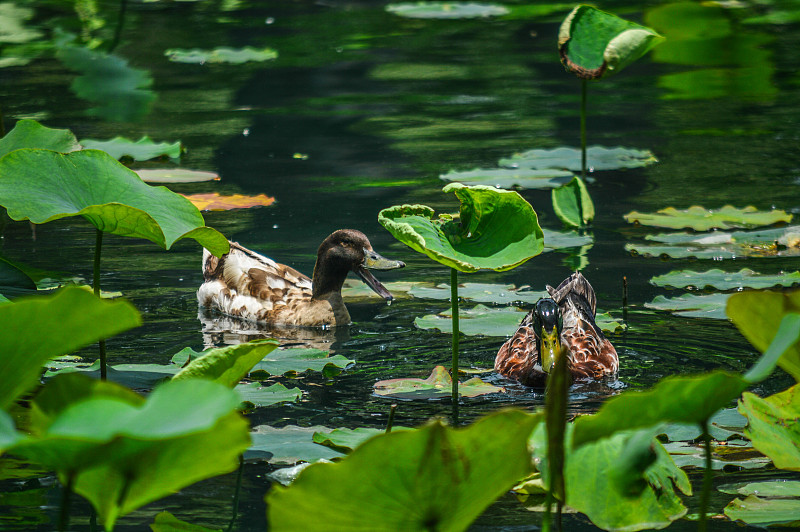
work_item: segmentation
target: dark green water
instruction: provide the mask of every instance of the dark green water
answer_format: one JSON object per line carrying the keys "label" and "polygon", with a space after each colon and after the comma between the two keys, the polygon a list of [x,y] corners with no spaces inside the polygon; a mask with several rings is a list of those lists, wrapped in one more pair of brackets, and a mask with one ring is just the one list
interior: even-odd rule
{"label": "dark green water", "polygon": [[[208,213],[205,220],[230,238],[310,275],[319,242],[336,228],[352,227],[365,232],[382,255],[407,262],[406,269],[379,275],[381,281],[449,281],[449,271],[394,240],[376,221],[380,209],[402,203],[423,203],[448,213],[458,209],[454,198],[441,193],[447,171],[497,166],[498,159],[527,149],[578,145],[580,84],[559,63],[555,44],[559,25],[571,4],[547,16],[466,20],[413,20],[386,13],[382,3],[364,2],[163,2],[130,4],[117,54],[150,73],[155,99],[148,113],[122,121],[90,114],[93,105],[69,89],[77,75],[48,53],[23,66],[0,68],[0,99],[7,129],[19,118],[33,117],[52,127],[70,127],[80,139],[149,136],[158,141],[181,140],[186,148],[180,167],[219,172],[222,181],[171,187],[182,193],[268,194],[278,201],[268,208]],[[678,6],[656,1],[633,5],[612,1],[599,6],[666,33],[668,41],[620,74],[589,86],[588,143],[653,150],[660,163],[642,169],[594,172],[589,187],[597,212],[583,272],[596,288],[600,307],[621,318],[623,276],[628,279],[628,330],[609,335],[620,354],[619,384],[572,390],[572,413],[594,412],[605,398],[625,388],[647,388],[665,376],[717,369],[746,370],[757,353],[727,320],[686,318],[644,308],[657,294],[680,295],[684,291],[655,288],[648,280],[675,269],[748,268],[764,273],[797,270],[797,259],[665,260],[630,255],[623,247],[652,231],[626,223],[624,213],[700,204],[711,209],[729,204],[800,213],[800,157],[797,152],[800,91],[797,24],[748,23],[748,17],[781,12],[768,8],[725,9],[715,6]],[[449,335],[415,328],[413,318],[445,310],[447,301],[397,299],[390,307],[373,299],[348,304],[354,323],[349,330],[323,335],[322,341],[357,363],[333,379],[311,376],[278,380],[306,391],[300,403],[259,409],[250,416],[253,424],[383,427],[391,401],[371,394],[375,380],[428,375],[433,365],[449,363]],[[194,294],[202,281],[199,246],[182,240],[168,253],[147,242],[108,236],[104,247],[102,287],[123,292],[143,314],[145,326],[108,341],[110,362],[165,362],[186,345],[198,350],[206,344]],[[27,222],[6,224],[0,241],[3,257],[35,267],[90,277],[94,228],[73,219],[36,227],[35,239]],[[142,530],[162,508],[192,523],[218,527],[227,525],[234,474],[197,484],[121,519],[118,530]],[[1,526],[10,530],[51,530],[57,513],[58,491],[51,476],[23,481],[0,481]],[[546,253],[509,272],[464,274],[461,281],[511,283],[541,289],[566,277],[577,260],[576,251]],[[237,65],[173,63],[164,56],[164,49],[247,46],[276,48],[280,55],[275,61]],[[465,422],[502,406],[541,407],[543,395],[491,375],[486,380],[505,386],[505,393],[462,401]],[[263,530],[267,465],[247,466],[239,530]],[[476,521],[475,529],[528,530],[541,519],[507,495]],[[31,2],[36,14],[28,23],[48,36],[54,28],[81,29],[69,2]],[[463,337],[462,366],[490,367],[502,338]],[[449,402],[399,402],[395,424],[413,425],[450,412]],[[562,228],[551,207],[549,190],[521,190],[548,229]],[[94,33],[109,43],[116,18],[116,4],[99,4],[99,16],[107,25]],[[718,473],[714,484],[781,475],[764,469],[756,473]],[[782,372],[755,390],[764,395],[784,389],[792,380]],[[76,501],[74,530],[87,530],[88,505]],[[594,529],[584,517],[567,517],[569,530]],[[711,508],[718,512],[733,497],[715,494]],[[672,529],[693,529],[695,524],[680,520]],[[734,529],[732,522],[714,523],[712,529]]]}

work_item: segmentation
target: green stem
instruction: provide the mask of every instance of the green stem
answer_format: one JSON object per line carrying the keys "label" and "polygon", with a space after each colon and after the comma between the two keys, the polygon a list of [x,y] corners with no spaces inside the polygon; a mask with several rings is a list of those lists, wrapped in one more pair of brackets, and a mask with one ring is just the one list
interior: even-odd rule
{"label": "green stem", "polygon": [[455,268],[451,268],[451,298],[452,320],[452,394],[453,416],[453,425],[458,426],[458,380],[459,358],[458,354],[459,340],[459,325],[458,302],[458,273]]}
{"label": "green stem", "polygon": [[[96,229],[96,242],[93,267],[93,292],[96,297],[100,297],[100,260],[102,247],[103,233],[100,229]],[[100,360],[100,374],[101,380],[107,380],[107,361],[105,340],[101,339],[99,342]]]}
{"label": "green stem", "polygon": [[75,475],[69,472],[66,485],[62,486],[62,494],[58,530],[61,532],[65,532],[69,529],[70,515],[71,495],[73,491]]}
{"label": "green stem", "polygon": [[707,528],[707,515],[711,491],[712,477],[712,464],[711,437],[708,430],[708,420],[701,422],[702,436],[704,442],[705,456],[705,462],[702,491],[700,497],[700,502],[698,528],[699,532],[706,532]]}
{"label": "green stem", "polygon": [[392,431],[393,423],[394,418],[397,407],[397,404],[392,404],[390,408],[389,415],[386,428],[384,433],[389,433]]}
{"label": "green stem", "polygon": [[586,149],[587,140],[586,127],[587,88],[588,81],[586,79],[582,79],[581,102],[580,120],[581,134],[581,179],[585,180],[587,164]]}
{"label": "green stem", "polygon": [[239,455],[239,463],[240,463],[237,475],[237,480],[234,494],[233,503],[233,512],[232,517],[226,532],[231,532],[237,518],[239,505],[240,493],[241,489],[244,465],[243,455]]}
{"label": "green stem", "polygon": [[119,44],[123,27],[127,9],[127,0],[120,0],[120,8],[118,16],[117,24],[115,30],[113,40],[109,46],[108,51],[110,55]]}
{"label": "green stem", "polygon": [[549,488],[546,493],[544,514],[541,528],[542,532],[550,532],[552,515],[551,508],[552,508],[553,498],[552,492]]}

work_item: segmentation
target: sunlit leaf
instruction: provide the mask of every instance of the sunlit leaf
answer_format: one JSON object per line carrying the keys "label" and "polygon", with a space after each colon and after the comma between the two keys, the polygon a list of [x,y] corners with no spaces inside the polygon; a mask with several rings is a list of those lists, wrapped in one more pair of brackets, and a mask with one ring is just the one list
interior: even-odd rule
{"label": "sunlit leaf", "polygon": [[641,213],[633,211],[623,216],[627,222],[645,225],[677,229],[682,228],[690,228],[696,231],[706,231],[710,229],[751,228],[771,225],[781,222],[790,222],[793,216],[782,210],[760,211],[754,207],[737,208],[730,205],[725,206],[719,209],[707,209],[697,205],[681,210],[669,206],[654,213]]}
{"label": "sunlit leaf", "polygon": [[655,297],[653,301],[645,303],[644,307],[660,310],[670,311],[677,315],[687,317],[696,317],[718,319],[728,319],[725,311],[726,305],[730,294],[720,293],[701,295],[686,294],[682,296],[672,298],[668,298],[660,295]]}
{"label": "sunlit leaf", "polygon": [[[382,298],[377,294],[367,285],[360,280],[346,279],[341,292],[345,301],[353,299],[363,299]],[[410,282],[402,281],[390,282],[382,283],[395,299],[411,297],[409,293],[413,286],[417,286],[433,288],[433,283],[414,281]]]}
{"label": "sunlit leaf", "polygon": [[[458,295],[460,299],[499,305],[506,305],[520,303],[534,305],[541,297],[548,297],[547,291],[533,291],[528,288],[517,288],[513,285],[506,285],[482,283],[464,283],[459,285]],[[409,294],[415,298],[449,300],[451,296],[450,285],[440,284],[433,287],[420,284],[411,287]]]}
{"label": "sunlit leaf", "polygon": [[135,141],[122,137],[115,137],[110,140],[105,140],[83,139],[81,143],[85,149],[95,149],[104,151],[116,159],[121,159],[125,157],[131,158],[135,161],[144,161],[160,157],[179,158],[182,150],[180,140],[173,143],[165,142],[155,142],[147,136],[143,136],[139,140]]}
{"label": "sunlit leaf", "polygon": [[201,211],[209,211],[213,210],[220,211],[271,205],[275,202],[275,198],[262,194],[251,196],[236,194],[229,196],[223,196],[217,193],[205,193],[199,194],[183,195],[190,201]]}
{"label": "sunlit leaf", "polygon": [[755,495],[765,497],[800,497],[800,481],[794,480],[773,480],[771,481],[754,482],[735,484],[728,484],[717,487],[718,491],[730,494],[747,495]]}
{"label": "sunlit leaf", "polygon": [[[24,119],[18,121],[12,130],[0,139],[0,157],[16,149],[25,148],[31,148],[46,149],[61,152],[69,152],[80,150],[81,146],[70,130],[48,128],[33,120]],[[0,4],[0,10],[5,4]]]}
{"label": "sunlit leaf", "polygon": [[[355,429],[342,428],[336,429],[328,433],[320,432],[315,432],[312,439],[315,443],[329,447],[341,453],[350,453],[360,445],[372,437],[386,433],[385,429],[359,427]],[[393,426],[391,431],[413,430],[407,427]]]}
{"label": "sunlit leaf", "polygon": [[745,435],[750,439],[754,447],[772,460],[777,468],[800,471],[800,448],[797,443],[800,439],[800,385],[796,385],[786,390],[763,399],[753,393],[745,393],[740,401],[739,411],[748,418],[748,426],[745,431]]}
{"label": "sunlit leaf", "polygon": [[241,64],[248,62],[261,62],[278,58],[278,52],[271,48],[258,49],[248,46],[239,49],[235,49],[228,47],[219,47],[211,50],[193,49],[168,49],[163,53],[170,61],[182,63],[193,63],[197,64],[218,63]]}
{"label": "sunlit leaf", "polygon": [[[452,379],[447,369],[443,366],[436,366],[429,377],[425,379],[415,378],[401,378],[378,381],[374,385],[374,391],[375,395],[404,399],[430,399],[451,397],[452,388]],[[460,396],[467,397],[474,397],[503,391],[503,389],[485,382],[476,376],[459,384],[458,391]]]}
{"label": "sunlit leaf", "polygon": [[789,227],[755,231],[716,232],[698,234],[678,233],[647,235],[646,240],[659,242],[663,244],[651,245],[632,243],[626,244],[625,250],[645,256],[666,256],[674,258],[685,258],[690,257],[719,260],[743,257],[767,257],[796,256],[800,255],[800,226],[789,226]]}
{"label": "sunlit leaf", "polygon": [[257,382],[251,383],[244,383],[236,385],[235,390],[245,403],[247,409],[264,407],[285,402],[296,402],[302,397],[303,393],[299,388],[287,388],[281,384],[273,384],[269,386],[264,386]]}
{"label": "sunlit leaf", "polygon": [[463,429],[451,429],[437,420],[418,430],[394,432],[370,439],[338,463],[312,465],[305,470],[290,488],[274,486],[267,496],[267,510],[270,530],[313,529],[321,523],[329,530],[361,529],[366,522],[371,530],[464,530],[491,503],[530,471],[530,455],[527,448],[527,438],[540,418],[518,410],[508,410],[491,414]]}
{"label": "sunlit leaf", "polygon": [[506,15],[510,11],[502,4],[470,2],[457,2],[420,1],[422,2],[396,3],[388,4],[385,9],[390,12],[403,17],[429,19],[448,19],[481,18]]}
{"label": "sunlit leaf", "polygon": [[182,359],[184,354],[190,355],[192,359],[188,364],[182,364],[183,369],[173,377],[173,380],[191,379],[198,378],[213,380],[230,388],[236,386],[262,359],[279,346],[279,341],[271,339],[261,339],[239,344],[210,349],[199,354],[188,348],[184,349],[173,357],[173,361]]}
{"label": "sunlit leaf", "polygon": [[584,183],[580,178],[576,176],[568,183],[551,191],[552,203],[554,211],[558,217],[564,224],[575,227],[582,227],[590,223],[594,218],[595,212],[594,205]]}
{"label": "sunlit leaf", "polygon": [[25,43],[39,38],[43,35],[41,31],[26,26],[26,22],[34,17],[34,10],[27,7],[21,7],[9,2],[0,4],[0,43]]}
{"label": "sunlit leaf", "polygon": [[201,526],[188,523],[177,518],[167,511],[162,511],[156,515],[154,522],[150,526],[151,532],[222,532],[222,529],[211,529]]}
{"label": "sunlit leaf", "polygon": [[251,433],[252,445],[245,454],[245,459],[257,459],[264,460],[274,465],[292,465],[301,461],[310,462],[316,462],[322,459],[329,460],[342,457],[343,454],[328,447],[313,443],[313,433],[329,433],[332,429],[321,426],[299,427],[295,425],[291,425],[278,428],[266,425],[255,426]]}
{"label": "sunlit leaf", "polygon": [[136,172],[143,181],[153,183],[189,183],[211,181],[220,179],[218,174],[211,172],[191,170],[182,168],[173,168],[169,169],[137,169]]}
{"label": "sunlit leaf", "polygon": [[666,274],[651,278],[650,283],[659,286],[667,286],[679,288],[701,289],[709,287],[719,290],[729,290],[747,288],[761,289],[776,286],[791,286],[800,282],[800,271],[790,272],[782,272],[778,274],[764,274],[758,273],[748,268],[744,268],[736,272],[728,272],[718,269],[713,269],[701,272],[690,270],[674,270]]}
{"label": "sunlit leaf", "polygon": [[[161,382],[170,379],[180,371],[180,367],[173,364],[166,365],[156,364],[119,364],[106,367],[107,380],[133,389],[142,390],[149,389]],[[43,376],[47,379],[63,374],[76,372],[97,379],[101,378],[100,361],[98,360],[90,364],[79,362],[70,363],[66,362],[51,363],[45,364],[49,368]]]}
{"label": "sunlit leaf", "polygon": [[526,189],[543,189],[556,188],[570,182],[574,175],[572,172],[564,170],[546,169],[512,169],[499,168],[495,169],[479,169],[464,171],[451,171],[440,176],[445,181],[457,182],[467,185],[484,185],[507,189],[521,188]]}
{"label": "sunlit leaf", "polygon": [[[537,170],[552,169],[560,169],[575,172],[581,171],[581,163],[582,153],[580,148],[564,147],[550,149],[533,149],[504,158],[499,160],[499,165],[508,168]],[[620,147],[609,148],[601,146],[589,146],[586,151],[587,163],[587,168],[590,172],[605,170],[612,170],[643,167],[656,163],[658,160],[651,151]]]}
{"label": "sunlit leaf", "polygon": [[730,502],[724,509],[725,515],[733,521],[742,521],[748,524],[761,526],[778,525],[786,525],[794,527],[800,525],[800,499],[763,499],[753,495],[749,495],[743,500],[737,498]]}

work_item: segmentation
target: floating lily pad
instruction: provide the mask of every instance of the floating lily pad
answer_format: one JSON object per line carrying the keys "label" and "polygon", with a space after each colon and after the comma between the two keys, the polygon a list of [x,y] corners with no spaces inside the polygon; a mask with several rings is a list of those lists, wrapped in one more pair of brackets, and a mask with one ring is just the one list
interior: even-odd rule
{"label": "floating lily pad", "polygon": [[156,143],[147,136],[142,136],[138,141],[133,141],[123,137],[116,137],[110,140],[106,140],[82,139],[81,143],[85,149],[95,149],[104,151],[116,159],[121,159],[126,156],[136,161],[145,161],[160,157],[179,158],[182,150],[180,140],[172,143],[164,142]]}
{"label": "floating lily pad", "polygon": [[466,171],[451,171],[439,177],[446,181],[457,182],[467,185],[484,185],[507,189],[521,188],[528,189],[550,189],[559,187],[571,181],[575,174],[565,170],[543,169],[509,169],[500,168],[496,169],[478,169]]}
{"label": "floating lily pad", "polygon": [[185,195],[200,211],[221,211],[260,206],[267,206],[271,205],[275,202],[275,198],[262,194],[251,196],[236,194],[229,196],[223,196],[217,193],[199,194]]}
{"label": "floating lily pad", "polygon": [[[326,446],[343,453],[350,453],[365,441],[375,436],[386,433],[385,429],[359,427],[355,429],[342,428],[336,429],[328,433],[320,432],[315,432],[313,436],[313,441],[318,444]],[[413,430],[407,427],[393,426],[391,431]]]}
{"label": "floating lily pad", "polygon": [[742,521],[748,524],[763,526],[776,525],[786,525],[795,527],[800,525],[800,499],[763,499],[754,495],[750,495],[743,500],[736,498],[724,508],[725,515],[733,521]]}
{"label": "floating lily pad", "polygon": [[644,307],[660,310],[670,311],[677,315],[687,317],[695,317],[719,319],[727,319],[725,308],[730,294],[720,293],[700,295],[687,294],[679,297],[669,298],[660,295],[655,297],[653,301],[645,303]]}
{"label": "floating lily pad", "polygon": [[211,529],[201,526],[188,523],[177,518],[167,511],[162,511],[156,515],[154,522],[150,526],[151,532],[222,532],[222,529]]}
{"label": "floating lily pad", "polygon": [[797,444],[800,439],[800,385],[796,385],[786,390],[763,399],[753,393],[745,393],[740,402],[739,411],[748,418],[748,426],[744,434],[751,440],[754,447],[771,459],[777,468],[800,471],[800,449]]}
{"label": "floating lily pad", "polygon": [[235,49],[227,47],[219,47],[211,50],[193,49],[189,50],[185,49],[168,49],[163,53],[170,61],[182,63],[204,64],[209,63],[218,63],[241,64],[248,62],[261,62],[275,59],[279,56],[276,50],[269,48],[258,49],[247,46],[239,49]]}
{"label": "floating lily pad", "polygon": [[[367,285],[359,280],[346,279],[342,289],[342,295],[345,300],[360,298],[383,298],[377,294]],[[434,284],[430,283],[413,281],[413,282],[398,281],[392,282],[382,283],[392,295],[395,299],[411,297],[409,293],[413,286],[425,286],[432,288]]]}
{"label": "floating lily pad", "polygon": [[732,484],[728,484],[717,487],[718,491],[725,493],[742,495],[746,496],[751,495],[766,497],[800,497],[800,481],[792,480],[774,480],[769,481]]}
{"label": "floating lily pad", "polygon": [[259,425],[251,433],[252,445],[245,453],[245,459],[263,459],[274,465],[292,465],[302,461],[307,462],[316,462],[322,459],[329,460],[342,457],[343,454],[331,448],[314,443],[313,438],[314,433],[327,433],[333,429],[322,426],[313,426],[307,427],[289,426],[278,428],[266,425]]}
{"label": "floating lily pad", "polygon": [[[71,131],[66,129],[54,129],[43,126],[34,120],[23,119],[18,121],[12,130],[0,139],[0,157],[16,149],[27,148],[47,149],[64,153],[80,150],[81,146]],[[4,5],[9,4],[0,4],[0,8]]]}
{"label": "floating lily pad", "polygon": [[[533,149],[505,158],[500,159],[499,165],[503,167],[534,170],[559,169],[575,172],[581,171],[581,160],[582,156],[580,148],[563,147],[552,149]],[[601,146],[592,146],[587,148],[587,170],[591,171],[612,170],[643,167],[659,162],[651,151],[620,147],[609,148]]]}
{"label": "floating lily pad", "polygon": [[[718,470],[760,469],[769,465],[771,461],[756,451],[751,450],[748,454],[740,448],[736,448],[737,455],[749,454],[749,457],[739,459],[716,455],[716,451],[712,453],[711,469]],[[695,467],[701,469],[705,467],[705,447],[698,445],[694,445],[684,442],[665,443],[664,446],[670,454],[675,464],[679,467]],[[720,446],[715,448],[719,450]]]}
{"label": "floating lily pad", "polygon": [[716,232],[699,234],[680,233],[648,235],[644,239],[663,243],[659,245],[645,245],[633,243],[626,244],[625,250],[645,256],[659,257],[713,259],[718,260],[742,257],[767,257],[796,256],[800,255],[800,225],[788,227],[757,231]]}
{"label": "floating lily pad", "polygon": [[654,213],[641,213],[633,211],[623,216],[628,222],[651,226],[677,229],[682,228],[690,228],[696,231],[706,231],[710,229],[752,228],[771,225],[781,222],[790,222],[793,216],[782,210],[760,211],[754,207],[737,208],[730,205],[727,205],[719,209],[706,209],[700,206],[692,206],[687,209],[680,210],[673,207],[662,209]]}
{"label": "floating lily pad", "polygon": [[[506,305],[515,303],[534,304],[542,297],[548,297],[547,291],[534,291],[527,289],[519,289],[512,285],[505,285],[482,283],[459,283],[458,294],[460,299],[499,305]],[[409,294],[415,298],[445,300],[449,300],[451,296],[451,291],[449,286],[445,284],[440,284],[434,287],[421,285],[415,285],[409,290]]]}
{"label": "floating lily pad", "polygon": [[[180,367],[173,364],[166,365],[154,364],[119,364],[112,366],[106,366],[107,380],[132,389],[141,390],[150,389],[162,381],[169,380],[180,371]],[[58,375],[77,372],[99,380],[101,376],[100,361],[98,360],[90,364],[82,362],[53,362],[46,364],[47,369],[44,374],[45,379],[50,379]]]}
{"label": "floating lily pad", "polygon": [[268,375],[284,375],[290,373],[302,373],[306,371],[314,371],[323,372],[333,369],[342,369],[356,362],[341,355],[328,356],[329,352],[311,348],[280,348],[269,353],[257,364],[252,368],[251,377],[258,378]]}
{"label": "floating lily pad", "polygon": [[[452,387],[452,380],[450,374],[444,366],[436,366],[429,377],[425,379],[414,378],[394,379],[385,380],[376,382],[374,386],[374,391],[376,395],[391,397],[401,399],[434,399],[451,397]],[[503,389],[485,382],[476,376],[462,383],[459,383],[458,392],[462,397],[474,397],[503,391]]]}
{"label": "floating lily pad", "polygon": [[556,231],[543,228],[544,240],[544,245],[545,251],[569,248],[582,247],[592,243],[594,239],[588,235],[582,235],[575,231]]}
{"label": "floating lily pad", "polygon": [[428,2],[424,2],[388,4],[385,9],[390,12],[403,17],[429,19],[449,19],[482,18],[507,15],[509,11],[506,7],[500,4],[468,2]]}
{"label": "floating lily pad", "polygon": [[737,272],[728,272],[718,269],[713,269],[702,272],[687,270],[676,270],[660,276],[653,277],[650,282],[656,286],[667,286],[679,288],[690,288],[701,289],[709,287],[719,290],[728,290],[748,288],[758,289],[769,288],[775,286],[790,286],[800,283],[800,271],[789,273],[782,272],[778,274],[761,274],[747,268],[743,268]]}
{"label": "floating lily pad", "polygon": [[580,178],[576,176],[568,183],[552,190],[552,203],[554,211],[560,220],[565,224],[574,227],[583,227],[590,223],[594,218],[595,212],[594,205],[584,183]]}
{"label": "floating lily pad", "polygon": [[220,176],[213,172],[199,171],[180,168],[174,168],[172,169],[139,169],[135,171],[143,181],[151,183],[186,183],[203,182],[215,180],[219,180]]}
{"label": "floating lily pad", "polygon": [[[744,439],[743,430],[748,420],[743,416],[734,408],[728,408],[716,412],[710,419],[708,425],[709,433],[716,441],[725,441],[731,439]],[[660,433],[666,435],[670,442],[683,441],[685,442],[697,440],[703,434],[698,424],[689,424],[667,423],[660,431]]]}
{"label": "floating lily pad", "polygon": [[296,402],[302,397],[303,393],[299,388],[287,388],[283,385],[278,383],[266,387],[257,382],[239,384],[234,388],[245,403],[247,409],[264,407],[285,402]]}

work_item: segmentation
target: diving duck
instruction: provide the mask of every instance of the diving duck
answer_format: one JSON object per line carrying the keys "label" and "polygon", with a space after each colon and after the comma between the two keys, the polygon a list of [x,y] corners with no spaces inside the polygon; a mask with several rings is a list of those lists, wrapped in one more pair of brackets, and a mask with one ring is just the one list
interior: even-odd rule
{"label": "diving duck", "polygon": [[543,387],[546,383],[547,375],[553,366],[556,356],[564,351],[568,357],[568,367],[574,380],[594,379],[615,373],[618,369],[618,355],[613,345],[606,339],[601,330],[595,323],[596,307],[596,298],[593,288],[580,272],[575,272],[555,289],[548,285],[547,290],[551,297],[540,299],[532,310],[525,316],[516,332],[500,349],[496,357],[494,367],[500,374],[519,381],[526,386]]}
{"label": "diving duck", "polygon": [[391,294],[366,268],[385,270],[404,267],[405,263],[386,259],[375,252],[366,236],[357,230],[343,229],[330,234],[319,247],[312,279],[288,266],[281,264],[232,242],[230,251],[219,259],[204,249],[203,262],[204,281],[197,293],[199,303],[233,317],[270,324],[316,327],[347,325],[352,321],[342,298],[341,289],[348,272],[353,271],[375,292],[387,300],[392,300]]}

